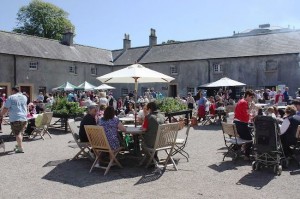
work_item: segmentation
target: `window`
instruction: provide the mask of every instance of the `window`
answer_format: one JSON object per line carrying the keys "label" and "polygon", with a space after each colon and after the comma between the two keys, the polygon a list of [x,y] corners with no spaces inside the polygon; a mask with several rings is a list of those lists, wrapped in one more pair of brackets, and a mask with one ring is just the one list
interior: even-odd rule
{"label": "window", "polygon": [[170,70],[171,75],[177,75],[178,74],[178,70],[177,66],[172,66],[171,65]]}
{"label": "window", "polygon": [[122,88],[121,91],[121,95],[123,96],[127,96],[128,94],[129,93],[127,88]]}
{"label": "window", "polygon": [[38,68],[38,62],[34,61],[31,61],[29,64],[29,70],[37,70]]}
{"label": "window", "polygon": [[194,94],[194,88],[192,87],[187,87],[187,93],[190,93],[188,92],[192,93],[193,96]]}
{"label": "window", "polygon": [[69,73],[76,74],[77,74],[77,67],[75,66],[69,66]]}
{"label": "window", "polygon": [[213,69],[214,73],[222,73],[223,72],[222,67],[222,65],[218,63],[214,63],[213,65]]}
{"label": "window", "polygon": [[267,61],[266,64],[266,72],[272,72],[277,71],[278,67],[278,65],[277,61],[269,60],[271,61]]}
{"label": "window", "polygon": [[91,69],[91,75],[97,75],[97,68],[94,66],[92,66]]}

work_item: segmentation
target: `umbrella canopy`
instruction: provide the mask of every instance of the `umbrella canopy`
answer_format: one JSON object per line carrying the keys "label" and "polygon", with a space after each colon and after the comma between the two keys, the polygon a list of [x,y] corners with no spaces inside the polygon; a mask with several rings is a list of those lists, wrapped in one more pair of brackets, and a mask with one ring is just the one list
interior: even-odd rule
{"label": "umbrella canopy", "polygon": [[210,87],[222,87],[237,86],[245,86],[246,84],[236,81],[226,77],[222,78],[214,82],[205,84],[200,86],[201,87],[209,88]]}
{"label": "umbrella canopy", "polygon": [[76,90],[79,90],[90,91],[94,90],[96,86],[93,85],[86,81],[83,83],[78,86],[77,86]]}
{"label": "umbrella canopy", "polygon": [[106,84],[101,84],[100,86],[93,88],[96,90],[106,90],[115,89],[115,87],[110,86]]}
{"label": "umbrella canopy", "polygon": [[51,89],[54,91],[74,91],[74,89],[78,88],[74,85],[68,82],[67,82],[58,87]]}
{"label": "umbrella canopy", "polygon": [[[169,82],[173,80],[174,80],[174,78],[163,74],[145,67],[140,64],[134,64],[122,69],[118,70],[102,76],[96,78],[99,80],[104,83],[135,83],[135,102],[137,99],[137,95],[138,83],[144,83],[165,82]],[[136,113],[135,115],[135,126],[136,124]],[[135,105],[135,109],[136,111],[136,107]]]}
{"label": "umbrella canopy", "polygon": [[174,78],[163,74],[145,67],[140,64],[134,64],[122,69],[118,70],[102,76],[98,77],[97,79],[104,83],[142,83],[161,82],[169,82],[173,80],[174,80]]}

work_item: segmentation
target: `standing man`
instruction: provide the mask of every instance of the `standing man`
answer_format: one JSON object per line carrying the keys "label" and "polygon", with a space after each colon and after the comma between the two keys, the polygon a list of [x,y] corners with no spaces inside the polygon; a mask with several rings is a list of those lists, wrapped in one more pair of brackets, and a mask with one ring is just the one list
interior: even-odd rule
{"label": "standing man", "polygon": [[[236,126],[237,132],[239,134],[240,138],[247,140],[252,140],[252,136],[251,135],[249,127],[248,129],[248,124],[250,117],[249,109],[249,105],[251,105],[255,94],[252,90],[247,90],[244,95],[244,98],[240,99],[237,104],[234,113],[234,122]],[[245,145],[245,160],[249,160],[252,143],[249,143]]]}
{"label": "standing man", "polygon": [[9,110],[9,120],[11,127],[12,132],[15,134],[17,143],[16,148],[14,149],[16,153],[24,153],[22,143],[23,135],[22,135],[25,130],[27,122],[27,98],[20,92],[18,87],[13,87],[12,90],[12,95],[8,97],[0,114],[0,118],[2,122],[3,115],[5,115]]}
{"label": "standing man", "polygon": [[288,105],[289,103],[289,93],[288,92],[289,88],[287,87],[285,87],[285,90],[283,94],[284,98],[284,100]]}

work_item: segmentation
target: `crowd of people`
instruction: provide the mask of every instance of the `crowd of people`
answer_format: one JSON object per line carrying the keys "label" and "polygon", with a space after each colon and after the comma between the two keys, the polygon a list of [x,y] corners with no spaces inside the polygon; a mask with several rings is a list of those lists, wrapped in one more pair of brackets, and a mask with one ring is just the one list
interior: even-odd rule
{"label": "crowd of people", "polygon": [[[236,126],[237,132],[242,139],[248,140],[252,140],[251,129],[249,126],[255,119],[256,115],[263,115],[270,116],[276,119],[280,126],[280,132],[279,132],[282,145],[285,156],[289,158],[293,155],[292,151],[289,147],[297,143],[296,135],[297,129],[300,124],[300,101],[294,100],[291,105],[287,105],[286,110],[279,109],[275,106],[271,106],[266,109],[265,112],[261,111],[257,111],[257,107],[255,107],[254,99],[257,96],[256,93],[251,90],[247,90],[245,93],[244,98],[240,99],[236,105],[234,116],[234,122]],[[245,155],[245,160],[250,158],[252,143],[248,143],[244,145],[242,149]],[[274,93],[274,99],[276,96]]]}

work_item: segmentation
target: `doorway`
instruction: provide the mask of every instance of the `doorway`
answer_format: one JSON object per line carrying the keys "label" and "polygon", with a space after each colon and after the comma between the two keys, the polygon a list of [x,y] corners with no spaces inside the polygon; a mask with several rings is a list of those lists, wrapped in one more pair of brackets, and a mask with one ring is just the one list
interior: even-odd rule
{"label": "doorway", "polygon": [[31,87],[32,86],[20,86],[20,92],[24,93],[25,91],[26,93],[29,97],[30,103],[32,101],[31,96],[32,96]]}
{"label": "doorway", "polygon": [[170,88],[169,91],[169,96],[174,98],[177,97],[177,85],[170,85],[169,88]]}

